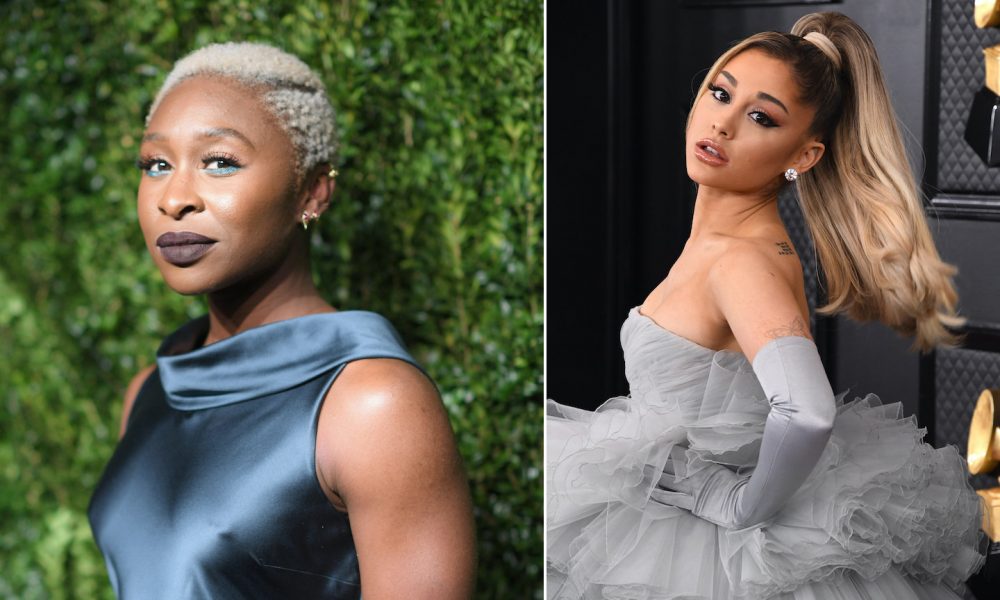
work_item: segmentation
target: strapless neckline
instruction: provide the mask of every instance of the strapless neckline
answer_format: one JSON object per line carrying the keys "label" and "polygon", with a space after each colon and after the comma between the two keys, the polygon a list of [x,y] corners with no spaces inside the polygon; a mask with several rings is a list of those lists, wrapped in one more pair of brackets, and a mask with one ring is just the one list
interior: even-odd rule
{"label": "strapless neckline", "polygon": [[720,350],[709,348],[664,327],[647,315],[643,314],[640,310],[640,306],[635,306],[630,311],[629,316],[636,316],[642,321],[649,323],[653,328],[685,343],[694,348],[707,353],[717,354],[718,353],[736,355],[745,359],[745,355],[741,352],[725,349]]}

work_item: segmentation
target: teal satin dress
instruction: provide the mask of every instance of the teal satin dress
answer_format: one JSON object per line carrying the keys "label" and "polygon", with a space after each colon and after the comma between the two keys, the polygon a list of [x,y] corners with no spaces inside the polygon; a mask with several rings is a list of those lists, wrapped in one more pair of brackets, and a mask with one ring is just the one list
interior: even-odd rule
{"label": "teal satin dress", "polygon": [[332,507],[316,478],[315,445],[318,416],[326,391],[347,363],[364,358],[395,358],[417,366],[388,321],[373,312],[344,311],[300,317],[258,327],[201,348],[207,332],[208,317],[193,320],[165,339],[157,354],[157,367],[142,385],[129,417],[127,429],[96,487],[88,512],[95,539],[104,556],[113,589],[120,599],[361,598],[359,567],[348,516]]}

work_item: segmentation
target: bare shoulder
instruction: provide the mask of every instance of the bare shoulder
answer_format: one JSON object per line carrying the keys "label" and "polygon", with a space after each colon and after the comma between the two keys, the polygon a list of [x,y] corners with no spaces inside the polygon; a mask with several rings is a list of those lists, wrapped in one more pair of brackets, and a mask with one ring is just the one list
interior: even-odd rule
{"label": "bare shoulder", "polygon": [[342,418],[355,419],[377,418],[382,419],[404,416],[413,411],[439,410],[444,414],[443,406],[436,388],[429,378],[415,366],[401,360],[389,358],[374,358],[354,361],[346,365],[334,384],[328,390],[324,408],[338,413]]}
{"label": "bare shoulder", "polygon": [[470,597],[475,572],[475,550],[471,500],[468,484],[446,411],[433,383],[418,368],[397,359],[365,359],[349,363],[331,386],[321,410],[316,443],[317,470],[322,484],[336,507],[348,513],[359,560],[362,583],[366,598],[413,598],[454,599]]}
{"label": "bare shoulder", "polygon": [[749,238],[731,238],[722,246],[712,272],[725,271],[728,277],[736,272],[750,270],[753,275],[759,276],[765,273],[771,277],[780,277],[792,283],[801,278],[802,263],[793,245],[783,236],[776,236]]}
{"label": "bare shoulder", "polygon": [[789,243],[784,240],[777,241],[758,239],[731,239],[725,245],[710,268],[708,281],[713,291],[724,293],[745,293],[750,288],[757,289],[792,288],[801,283],[801,262]]}
{"label": "bare shoulder", "polygon": [[711,293],[744,354],[751,361],[761,347],[771,340],[788,335],[795,335],[811,339],[808,324],[808,316],[799,300],[802,295],[802,267],[798,257],[787,240],[771,240],[758,238],[733,240],[727,246],[710,269],[708,281]]}
{"label": "bare shoulder", "polygon": [[137,396],[142,386],[156,367],[155,363],[140,370],[130,381],[126,389],[119,432],[119,439],[123,436],[125,432],[128,419]]}
{"label": "bare shoulder", "polygon": [[380,430],[416,425],[429,426],[440,420],[447,426],[447,415],[436,388],[429,378],[415,366],[401,360],[390,358],[374,358],[358,360],[348,363],[327,392],[322,412],[325,416],[334,417],[328,425],[339,429],[376,427]]}
{"label": "bare shoulder", "polygon": [[347,365],[328,391],[321,412],[317,438],[317,458],[325,483],[349,505],[351,492],[355,491],[355,497],[363,496],[368,488],[379,485],[380,478],[369,478],[365,468],[385,469],[388,464],[399,463],[401,456],[426,459],[423,466],[453,469],[458,460],[448,416],[436,388],[427,376],[414,366],[398,359],[379,358],[354,361]]}

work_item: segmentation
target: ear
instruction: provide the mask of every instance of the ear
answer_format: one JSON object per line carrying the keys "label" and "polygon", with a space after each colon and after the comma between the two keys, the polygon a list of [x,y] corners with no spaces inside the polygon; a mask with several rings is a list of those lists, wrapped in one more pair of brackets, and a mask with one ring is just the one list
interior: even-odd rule
{"label": "ear", "polygon": [[305,212],[319,216],[328,208],[335,188],[335,179],[329,174],[331,167],[327,165],[319,165],[314,170],[312,174],[307,176],[300,201],[300,213]]}
{"label": "ear", "polygon": [[813,138],[804,144],[797,154],[792,166],[801,174],[812,168],[819,162],[825,151],[825,145],[817,139]]}

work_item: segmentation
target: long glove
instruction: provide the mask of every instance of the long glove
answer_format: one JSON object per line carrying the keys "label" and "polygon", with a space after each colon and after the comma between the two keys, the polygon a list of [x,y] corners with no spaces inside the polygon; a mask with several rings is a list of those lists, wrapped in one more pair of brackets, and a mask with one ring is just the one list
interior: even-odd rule
{"label": "long glove", "polygon": [[668,491],[654,491],[654,499],[688,509],[694,514],[724,527],[743,528],[758,524],[772,516],[800,487],[817,463],[829,439],[836,413],[834,396],[814,343],[803,336],[788,336],[775,339],[762,346],[751,365],[769,401],[771,409],[766,420],[757,466],[751,476],[740,476],[724,466],[706,461],[695,461],[689,470],[684,447],[675,447],[672,456],[673,468],[665,471],[659,484]]}

